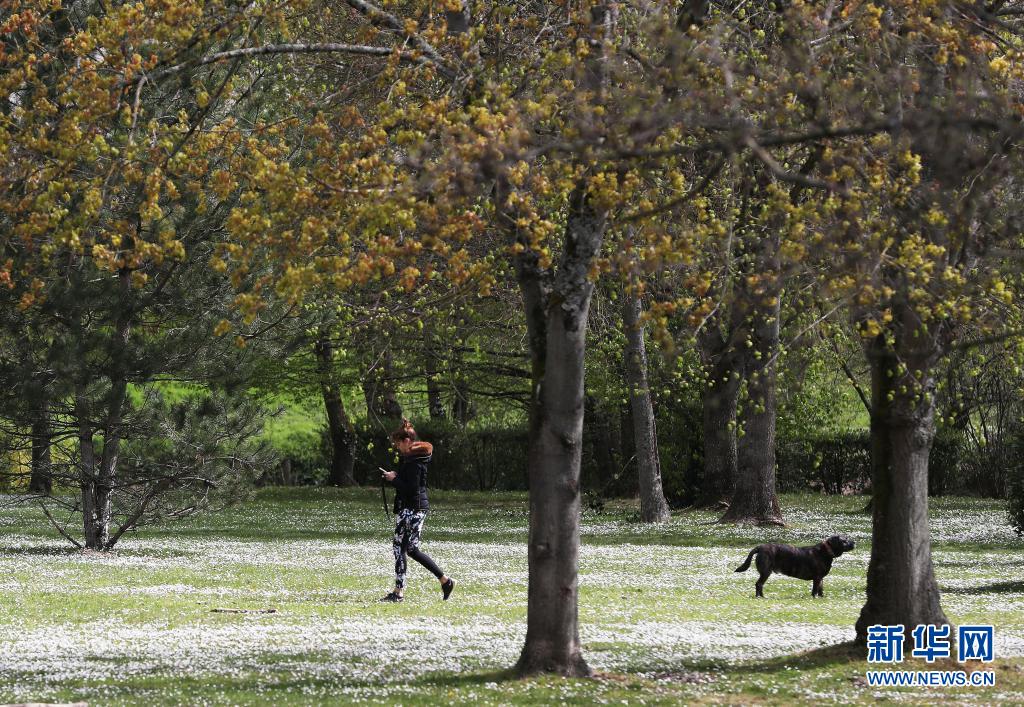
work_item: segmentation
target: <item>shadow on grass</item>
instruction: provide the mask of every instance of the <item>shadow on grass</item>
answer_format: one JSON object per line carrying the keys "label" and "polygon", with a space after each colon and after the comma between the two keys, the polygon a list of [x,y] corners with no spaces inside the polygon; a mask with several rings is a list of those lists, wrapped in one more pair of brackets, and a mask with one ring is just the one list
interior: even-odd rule
{"label": "shadow on grass", "polygon": [[830,667],[838,665],[857,662],[865,660],[866,652],[865,648],[851,641],[836,645],[826,646],[803,653],[792,655],[781,656],[767,660],[743,664],[742,671],[747,672],[775,673],[786,668],[812,669]]}
{"label": "shadow on grass", "polygon": [[510,667],[505,669],[480,672],[460,673],[437,672],[424,674],[416,680],[415,684],[453,688],[481,686],[491,683],[501,683],[520,680],[519,676],[515,669]]}
{"label": "shadow on grass", "polygon": [[10,547],[0,546],[0,556],[10,555],[13,556],[68,556],[81,555],[83,551],[68,544],[64,546],[58,546],[54,545],[26,547]]}
{"label": "shadow on grass", "polygon": [[[1020,556],[1008,556],[1004,559],[994,560],[987,558],[984,561],[983,566],[978,559],[966,560],[946,560],[941,558],[933,559],[934,566],[942,568],[950,568],[954,567],[972,569],[977,569],[981,566],[986,568],[1006,566],[1007,567],[1018,567],[1020,564]],[[961,546],[955,549],[963,550],[965,546]],[[976,547],[971,544],[971,548]]]}
{"label": "shadow on grass", "polygon": [[1024,581],[1006,581],[988,584],[965,587],[942,588],[942,592],[952,594],[989,594],[1012,593],[1024,593]]}
{"label": "shadow on grass", "polygon": [[[770,674],[792,669],[803,670],[822,669],[864,661],[866,648],[851,642],[823,647],[803,653],[780,656],[766,660],[740,663],[723,668],[721,664],[713,661],[689,660],[670,667],[660,666],[655,672],[668,676],[679,674],[689,679],[704,673],[753,673]],[[543,674],[523,678],[512,668],[495,671],[463,673],[434,673],[423,675],[416,681],[420,684],[455,688],[542,678]],[[649,677],[629,670],[625,672],[595,672],[593,678],[613,678],[642,681]]]}
{"label": "shadow on grass", "polygon": [[852,642],[826,646],[802,653],[782,655],[763,660],[744,661],[725,665],[714,658],[684,660],[673,666],[659,666],[657,672],[667,674],[690,675],[694,673],[730,673],[739,675],[780,673],[785,671],[822,669],[862,661],[866,658],[865,648]]}
{"label": "shadow on grass", "polygon": [[169,544],[156,551],[149,551],[133,547],[129,544],[119,545],[111,550],[103,551],[83,550],[72,546],[68,543],[60,544],[60,539],[44,536],[40,540],[56,543],[51,545],[41,545],[29,547],[7,547],[0,545],[0,557],[6,556],[69,557],[79,557],[84,560],[122,557],[160,559],[194,557],[196,553],[191,550],[176,548]]}

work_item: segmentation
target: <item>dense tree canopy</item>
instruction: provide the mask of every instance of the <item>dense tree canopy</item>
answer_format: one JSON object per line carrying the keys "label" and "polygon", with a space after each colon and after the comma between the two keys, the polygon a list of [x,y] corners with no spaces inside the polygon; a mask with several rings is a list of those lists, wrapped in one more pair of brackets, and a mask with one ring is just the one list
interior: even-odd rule
{"label": "dense tree canopy", "polygon": [[[467,399],[470,361],[524,379],[527,367],[483,356],[464,330],[501,313],[526,331],[510,353],[529,357],[528,387],[509,386],[509,397],[527,401],[529,419],[530,565],[528,628],[520,671],[588,674],[577,631],[576,595],[587,338],[594,290],[623,297],[623,336],[646,521],[665,518],[642,327],[667,349],[699,359],[703,377],[703,505],[728,501],[724,521],[781,524],[785,518],[776,494],[777,387],[786,352],[849,327],[866,365],[870,390],[835,349],[870,414],[874,541],[859,639],[870,623],[946,623],[931,566],[927,516],[928,467],[939,383],[951,356],[1019,339],[1022,15],[1016,3],[903,0],[892,2],[436,2],[424,0],[175,3],[157,0],[121,5],[30,1],[5,4],[0,71],[0,230],[0,282],[9,311],[5,342],[23,327],[30,355],[49,350],[56,335],[74,340],[78,371],[36,365],[28,354],[16,359],[42,401],[19,419],[26,430],[47,406],[63,405],[77,432],[86,519],[108,505],[131,387],[183,370],[167,337],[194,311],[194,330],[228,370],[235,355],[216,341],[254,347],[266,330],[300,311],[331,428],[335,483],[352,483],[353,428],[338,390],[337,349],[358,349],[368,413],[379,419],[400,417],[395,356],[415,337],[432,418],[445,413],[436,381],[447,366],[454,401]],[[107,548],[107,536],[86,521],[87,545]]]}

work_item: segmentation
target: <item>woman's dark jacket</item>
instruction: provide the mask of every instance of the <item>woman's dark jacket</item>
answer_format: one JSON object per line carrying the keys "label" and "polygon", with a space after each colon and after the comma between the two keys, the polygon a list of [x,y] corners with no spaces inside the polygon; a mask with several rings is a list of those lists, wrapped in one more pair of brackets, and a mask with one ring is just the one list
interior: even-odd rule
{"label": "woman's dark jacket", "polygon": [[432,457],[432,445],[427,442],[418,441],[413,444],[409,454],[402,456],[396,476],[391,482],[396,490],[394,510],[397,515],[403,509],[413,510],[427,510],[429,506],[427,492],[427,469]]}

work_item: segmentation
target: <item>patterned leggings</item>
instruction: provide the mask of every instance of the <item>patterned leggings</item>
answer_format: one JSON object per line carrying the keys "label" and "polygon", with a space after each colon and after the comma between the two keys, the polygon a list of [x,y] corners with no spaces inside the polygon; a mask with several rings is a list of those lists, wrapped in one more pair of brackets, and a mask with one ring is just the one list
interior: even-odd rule
{"label": "patterned leggings", "polygon": [[396,524],[393,542],[393,551],[395,559],[396,588],[404,588],[407,570],[406,554],[411,557],[429,570],[438,578],[443,577],[443,572],[429,556],[420,550],[420,543],[422,528],[427,515],[427,511],[415,511],[403,508],[396,517]]}

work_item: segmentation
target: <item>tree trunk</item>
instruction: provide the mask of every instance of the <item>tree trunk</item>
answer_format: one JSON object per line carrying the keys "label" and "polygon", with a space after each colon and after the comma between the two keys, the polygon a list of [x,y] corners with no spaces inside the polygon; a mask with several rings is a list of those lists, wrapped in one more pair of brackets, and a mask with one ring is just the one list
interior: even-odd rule
{"label": "tree trunk", "polygon": [[578,558],[579,554],[580,468],[584,406],[584,359],[586,326],[593,286],[586,276],[604,235],[604,218],[591,204],[582,181],[570,199],[563,257],[552,286],[548,286],[532,249],[517,258],[517,272],[526,310],[532,365],[533,390],[530,413],[529,473],[530,502],[528,620],[526,640],[517,667],[520,674],[555,673],[574,677],[591,673],[583,657],[578,632]]}
{"label": "tree trunk", "polygon": [[427,336],[425,350],[425,368],[429,415],[432,420],[443,420],[446,416],[440,387],[438,382],[439,376],[436,351],[430,336]]}
{"label": "tree trunk", "polygon": [[390,349],[386,352],[382,380],[383,385],[381,392],[381,408],[384,415],[390,418],[399,419],[403,417],[403,409],[397,398],[397,394],[394,387],[393,360],[393,355]]}
{"label": "tree trunk", "polygon": [[[867,599],[856,625],[858,643],[865,643],[868,627],[875,624],[905,625],[905,645],[909,654],[911,632],[917,624],[948,624],[940,603],[940,593],[933,573],[928,518],[928,458],[934,431],[934,381],[929,357],[913,356],[902,350],[898,357],[879,337],[867,346],[872,380],[871,438],[872,442],[872,546],[867,578]],[[900,374],[900,364],[906,367]]]}
{"label": "tree trunk", "polygon": [[328,433],[332,449],[332,457],[328,480],[329,484],[335,486],[355,486],[356,482],[353,475],[354,461],[355,431],[346,413],[337,382],[334,375],[333,362],[333,347],[326,335],[322,335],[314,346],[322,395],[328,420]]}
{"label": "tree trunk", "polygon": [[698,338],[698,346],[708,379],[702,395],[703,464],[704,476],[696,503],[697,507],[712,507],[728,503],[735,489],[738,472],[737,427],[737,406],[739,397],[741,373],[738,369],[736,356],[731,352],[731,344],[716,330]]}
{"label": "tree trunk", "polygon": [[127,392],[127,381],[122,379],[112,381],[108,402],[108,415],[104,431],[103,446],[97,469],[97,479],[94,487],[96,528],[93,533],[97,543],[96,549],[107,550],[112,548],[110,529],[112,518],[112,498],[122,432],[123,411]]}
{"label": "tree trunk", "polygon": [[642,308],[640,299],[635,289],[635,278],[626,289],[623,306],[623,322],[626,339],[625,357],[626,379],[629,388],[638,471],[641,522],[664,522],[670,518],[670,512],[663,490],[655,419],[647,377],[647,361],[643,328],[640,321]]}
{"label": "tree trunk", "polygon": [[[445,11],[447,29],[448,35],[461,35],[467,33],[469,29],[469,13],[466,3],[462,2],[458,9],[449,9]],[[461,59],[463,52],[460,48],[457,52]]]}
{"label": "tree trunk", "polygon": [[739,381],[730,379],[725,382],[713,383],[706,388],[702,400],[702,417],[704,460],[704,478],[697,506],[709,507],[728,502],[735,490],[738,473],[737,408],[739,393]]}
{"label": "tree trunk", "polygon": [[123,421],[128,387],[125,353],[128,345],[133,314],[129,269],[122,269],[119,273],[120,299],[115,331],[111,344],[112,369],[109,374],[110,389],[104,400],[103,444],[99,459],[96,459],[93,437],[95,430],[85,386],[81,384],[76,392],[76,414],[78,418],[83,490],[83,509],[87,508],[86,495],[91,496],[88,506],[92,513],[84,513],[85,548],[106,551],[112,548],[110,533],[112,517],[112,501],[120,444],[123,433]]}
{"label": "tree trunk", "polygon": [[33,420],[31,432],[32,443],[31,458],[31,475],[29,483],[29,492],[49,495],[52,491],[51,446],[51,429],[49,415],[49,405],[44,402],[40,407],[37,417]]}
{"label": "tree trunk", "polygon": [[745,288],[743,303],[750,315],[746,318],[749,329],[751,346],[740,348],[742,369],[746,374],[748,401],[744,408],[742,420],[743,434],[737,445],[737,477],[729,508],[721,518],[721,522],[750,523],[761,525],[784,525],[775,487],[776,366],[775,359],[778,352],[781,309],[781,285],[778,281],[778,232],[773,236],[764,237],[755,246],[758,250],[757,266],[753,274],[761,278],[756,284]]}
{"label": "tree trunk", "polygon": [[615,455],[615,446],[609,435],[610,419],[592,394],[584,394],[584,424],[589,433],[584,441],[585,448],[589,440],[593,440],[593,464],[589,465],[595,470],[593,478],[583,477],[581,468],[581,481],[588,490],[603,495],[609,492],[621,467],[617,463]]}
{"label": "tree trunk", "polygon": [[461,378],[461,374],[456,371],[456,376],[453,388],[452,419],[457,422],[463,427],[469,423],[475,412],[473,403],[470,397],[469,391],[465,381]]}
{"label": "tree trunk", "polygon": [[551,672],[567,675],[587,675],[590,671],[582,656],[578,630],[578,573],[580,496],[579,479],[583,414],[583,371],[584,331],[578,322],[567,322],[557,311],[546,313],[546,348],[543,358],[543,374],[536,384],[530,419],[529,477],[530,485],[529,579],[527,636],[518,666],[519,673]]}
{"label": "tree trunk", "polygon": [[[589,308],[594,286],[588,277],[603,240],[606,225],[605,214],[594,206],[585,176],[580,178],[568,201],[562,254],[557,271],[544,270],[529,235],[519,230],[515,213],[508,214],[508,184],[502,180],[495,186],[499,212],[523,249],[514,261],[527,319],[532,369],[529,454],[530,523],[528,553],[529,572],[527,634],[517,668],[519,674],[554,673],[569,676],[588,676],[591,670],[583,658],[578,629],[578,573],[580,502],[580,468],[584,406],[584,355]],[[600,102],[604,79],[604,52],[590,48],[580,87]],[[607,42],[610,15],[605,4],[592,5],[589,31]],[[588,124],[597,115],[587,113],[582,119],[585,131],[598,128]]]}
{"label": "tree trunk", "polygon": [[109,533],[110,517],[109,495],[100,494],[100,476],[97,464],[94,436],[94,428],[91,420],[90,409],[84,388],[80,387],[76,393],[75,410],[78,425],[79,443],[79,476],[82,501],[84,547],[93,550],[103,550]]}
{"label": "tree trunk", "polygon": [[371,368],[366,374],[362,384],[369,419],[397,420],[402,418],[403,411],[393,387],[393,357],[389,348],[383,355],[379,367]]}

